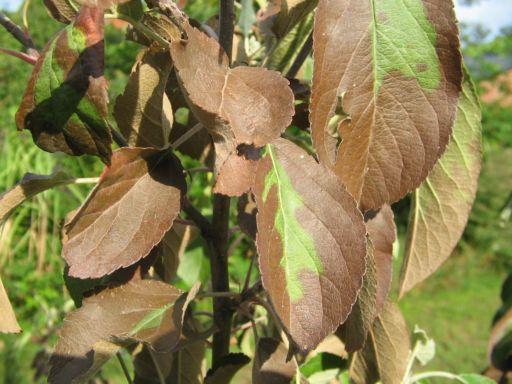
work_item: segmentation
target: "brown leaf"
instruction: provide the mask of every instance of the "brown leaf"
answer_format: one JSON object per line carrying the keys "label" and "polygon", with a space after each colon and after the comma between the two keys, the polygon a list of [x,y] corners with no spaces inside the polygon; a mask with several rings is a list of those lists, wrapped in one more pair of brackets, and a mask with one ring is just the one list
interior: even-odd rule
{"label": "brown leaf", "polygon": [[17,128],[30,130],[35,143],[44,150],[50,152],[62,152],[72,155],[92,154],[101,157],[105,163],[109,164],[111,153],[111,139],[110,128],[107,121],[108,105],[107,82],[103,76],[104,66],[104,23],[103,8],[83,6],[74,22],[62,30],[47,46],[39,58],[36,64],[16,116]]}
{"label": "brown leaf", "polygon": [[[247,176],[251,174],[252,162],[234,158],[238,153],[242,144],[249,146],[260,147],[279,137],[290,123],[294,112],[292,92],[288,86],[288,81],[278,73],[261,68],[241,67],[229,68],[229,60],[216,41],[186,23],[184,29],[188,37],[186,44],[178,41],[171,44],[171,53],[180,81],[192,110],[201,123],[207,128],[214,141],[216,153],[216,174],[219,179],[222,172],[232,173],[237,172]],[[246,191],[238,184],[238,179],[226,176],[218,189],[229,195],[238,195]],[[233,187],[228,186],[229,181],[236,182]]]}
{"label": "brown leaf", "polygon": [[18,333],[22,331],[17,321],[12,307],[0,277],[0,333]]}
{"label": "brown leaf", "polygon": [[376,315],[380,312],[385,304],[391,288],[392,276],[393,245],[396,239],[396,229],[393,211],[389,205],[384,205],[378,212],[367,217],[366,226],[373,248],[373,255],[375,262],[377,290],[376,295]]}
{"label": "brown leaf", "polygon": [[237,215],[237,219],[241,230],[246,234],[253,239],[256,239],[257,227],[256,221],[257,209],[256,202],[253,193],[248,193],[243,195],[238,199],[237,208],[238,213]]}
{"label": "brown leaf", "polygon": [[231,152],[225,161],[219,166],[216,181],[213,190],[216,193],[232,196],[239,196],[249,191],[253,184],[259,156],[258,150],[251,147],[245,148],[239,145],[239,149]]}
{"label": "brown leaf", "polygon": [[258,343],[254,360],[252,375],[252,384],[287,384],[291,382],[296,373],[297,365],[294,359],[287,361],[288,351],[286,347],[280,341],[270,338],[261,338]]}
{"label": "brown leaf", "polygon": [[475,89],[468,76],[465,82],[459,101],[457,117],[451,141],[445,153],[424,182],[413,194],[411,212],[405,247],[404,261],[401,273],[399,296],[401,297],[408,291],[435,272],[452,253],[463,234],[476,195],[479,175],[482,163],[482,128],[480,107]]}
{"label": "brown leaf", "polygon": [[122,148],[113,153],[111,166],[106,168],[97,186],[66,228],[68,240],[63,247],[63,255],[70,267],[69,274],[74,277],[83,278],[97,278],[111,273],[120,268],[132,265],[146,255],[159,243],[171,226],[181,209],[181,198],[187,190],[181,166],[175,156],[154,149],[130,148]]}
{"label": "brown leaf", "polygon": [[301,148],[284,139],[278,139],[266,147],[265,155],[259,162],[254,189],[258,209],[257,222],[257,244],[263,284],[269,294],[276,311],[291,336],[302,350],[311,350],[323,339],[337,328],[348,316],[360,290],[365,269],[366,242],[363,218],[354,200],[331,171],[319,164]]}
{"label": "brown leaf", "polygon": [[74,381],[84,381],[90,376],[117,351],[119,342],[126,343],[132,340],[143,341],[154,347],[155,340],[162,344],[176,341],[175,328],[181,328],[182,314],[189,302],[181,296],[181,291],[169,285],[151,280],[140,280],[115,288],[106,290],[95,296],[85,299],[82,307],[67,316],[59,333],[59,338],[50,362],[51,368],[49,378],[49,383],[68,383]]}
{"label": "brown leaf", "polygon": [[170,128],[168,120],[172,115],[172,109],[165,93],[166,85],[172,66],[168,51],[160,51],[155,48],[148,48],[140,54],[133,68],[127,85],[122,95],[117,98],[114,110],[114,116],[122,133],[131,146],[165,148],[169,145]]}
{"label": "brown leaf", "polygon": [[250,362],[250,358],[245,355],[241,353],[231,353],[221,358],[221,360],[216,368],[209,370],[207,375],[204,381],[204,384],[229,384],[237,372],[244,366]]}
{"label": "brown leaf", "polygon": [[77,11],[73,6],[70,0],[43,0],[45,6],[52,17],[56,20],[62,23],[69,24],[76,17]]}
{"label": "brown leaf", "polygon": [[[461,87],[462,76],[457,25],[452,0],[416,0],[411,2],[344,0],[320,0],[315,17],[314,40],[314,68],[310,119],[314,146],[321,162],[333,168],[364,210],[380,208],[383,204],[395,202],[420,185],[444,151],[449,139],[455,117],[457,101]],[[334,133],[330,131],[329,124],[336,111],[344,116]]]}
{"label": "brown leaf", "polygon": [[16,207],[20,205],[25,201],[42,192],[55,187],[71,183],[75,180],[63,172],[55,172],[50,175],[41,175],[29,173],[25,174],[20,182],[17,183],[14,187],[0,195],[0,222],[4,221]]}
{"label": "brown leaf", "polygon": [[372,384],[380,381],[384,384],[401,384],[403,379],[407,365],[410,349],[410,338],[405,321],[399,309],[392,302],[387,301],[381,313],[377,318],[370,331],[364,347],[361,351],[355,353],[353,359],[350,370],[350,376],[355,384]]}

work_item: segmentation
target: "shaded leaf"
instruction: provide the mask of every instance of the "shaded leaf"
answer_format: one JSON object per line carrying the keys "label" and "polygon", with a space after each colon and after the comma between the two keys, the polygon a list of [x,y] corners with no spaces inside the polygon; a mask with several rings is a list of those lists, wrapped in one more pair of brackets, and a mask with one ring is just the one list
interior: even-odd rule
{"label": "shaded leaf", "polygon": [[97,278],[111,273],[116,270],[133,264],[148,254],[155,245],[159,243],[171,226],[181,209],[181,197],[186,191],[186,184],[181,166],[176,158],[171,154],[153,149],[129,148],[121,148],[114,153],[111,166],[106,168],[98,184],[80,209],[66,228],[68,240],[63,247],[63,255],[70,267],[69,274],[74,277],[83,278]]}
{"label": "shaded leaf", "polygon": [[6,291],[0,277],[0,333],[18,333],[22,331],[17,321]]}
{"label": "shaded leaf", "polygon": [[[364,210],[380,208],[383,204],[395,202],[420,185],[444,151],[452,130],[462,78],[458,33],[452,0],[412,0],[405,2],[390,0],[375,1],[365,0],[320,0],[315,16],[314,45],[314,68],[310,116],[314,147],[321,161],[334,169]],[[333,132],[329,127],[331,119],[338,110],[344,117]]]}
{"label": "shaded leaf", "polygon": [[266,147],[265,154],[259,162],[254,189],[258,209],[257,222],[257,244],[263,283],[281,320],[291,336],[302,350],[312,349],[345,320],[350,312],[362,283],[365,266],[366,242],[363,218],[354,201],[333,173],[318,163],[301,148],[283,139],[278,139]]}
{"label": "shaded leaf", "polygon": [[[127,140],[131,146],[164,148],[169,145],[170,129],[167,119],[169,107],[166,103],[170,103],[165,95],[165,88],[172,66],[168,52],[147,48],[139,57],[133,68],[127,85],[123,93],[117,98],[114,109],[114,115],[121,132]],[[164,114],[164,105],[167,109],[167,114]]]}
{"label": "shaded leaf", "polygon": [[355,353],[353,359],[350,370],[350,374],[351,378],[355,384],[371,384],[380,381],[384,384],[400,384],[405,374],[410,350],[410,340],[409,335],[405,321],[399,309],[392,302],[387,301],[381,313],[376,319],[366,341],[364,348],[360,351]]}
{"label": "shaded leaf", "polygon": [[206,349],[204,341],[199,341],[190,344],[184,348],[174,353],[173,358],[173,362],[170,374],[170,383],[189,384],[202,384],[204,375],[205,375],[204,362]]}
{"label": "shaded leaf", "polygon": [[280,11],[276,16],[272,26],[272,30],[279,39],[287,35],[295,26],[306,18],[311,11],[317,6],[318,0],[277,0],[276,2],[280,7]]}
{"label": "shaded leaf", "polygon": [[257,209],[256,202],[253,193],[247,193],[239,197],[237,205],[237,219],[241,230],[246,234],[253,239],[256,239],[257,227],[256,221]]}
{"label": "shaded leaf", "polygon": [[347,319],[335,333],[344,341],[346,352],[353,352],[363,348],[368,333],[377,315],[377,273],[374,252],[372,244],[369,244],[366,259],[366,271],[363,280],[363,285],[359,293],[357,300],[352,309]]}
{"label": "shaded leaf", "polygon": [[269,338],[261,338],[258,342],[252,370],[252,384],[287,384],[291,382],[295,375],[297,370],[297,365],[295,359],[291,359],[287,362],[288,350],[279,340]]}
{"label": "shaded leaf", "polygon": [[207,375],[204,381],[204,384],[229,384],[234,376],[239,370],[250,362],[250,358],[245,355],[241,353],[230,353],[220,359],[218,366],[214,369],[209,370]]}
{"label": "shaded leaf", "polygon": [[445,153],[423,184],[413,195],[410,220],[408,227],[400,285],[400,296],[402,296],[414,286],[428,277],[450,256],[462,235],[468,219],[476,194],[482,158],[481,113],[476,93],[469,79],[467,79],[460,97],[457,116],[452,138]]}
{"label": "shaded leaf", "polygon": [[[216,41],[188,24],[183,26],[188,38],[187,44],[176,41],[171,44],[171,53],[180,81],[192,110],[201,123],[207,128],[214,141],[216,153],[215,167],[217,178],[223,178],[222,187],[217,187],[218,192],[230,195],[239,195],[250,189],[250,176],[253,172],[254,163],[253,158],[247,151],[253,152],[250,147],[260,147],[279,137],[289,124],[294,113],[293,94],[288,85],[288,81],[277,72],[267,70],[263,68],[245,67],[229,68],[229,60]],[[246,176],[242,186],[239,178],[229,176],[237,173]],[[228,176],[221,176],[224,171]],[[230,181],[236,184],[231,186]]]}
{"label": "shaded leaf", "polygon": [[114,0],[113,3],[120,3],[116,7],[116,13],[127,16],[133,20],[138,21],[143,17],[144,13],[144,7],[141,0]]}
{"label": "shaded leaf", "polygon": [[68,24],[73,21],[77,14],[77,10],[70,0],[43,0],[45,6],[52,17],[56,20],[62,23]]}
{"label": "shaded leaf", "polygon": [[489,360],[492,366],[504,372],[512,370],[512,310],[508,310],[506,314],[502,316],[500,320],[496,322],[493,328],[489,339],[488,350],[488,354]]}
{"label": "shaded leaf", "polygon": [[58,383],[81,382],[89,377],[119,349],[118,345],[134,340],[146,342],[155,348],[156,344],[175,345],[180,336],[174,332],[178,327],[181,333],[183,314],[189,301],[181,295],[181,291],[169,285],[151,280],[140,280],[115,288],[106,290],[95,296],[85,299],[82,307],[67,316],[59,333],[59,338],[50,362],[51,367],[49,377],[49,383]]}
{"label": "shaded leaf", "polygon": [[376,314],[380,312],[385,304],[391,288],[392,274],[393,245],[396,239],[396,229],[393,211],[389,205],[385,205],[375,214],[367,214],[366,221],[366,226],[373,248],[373,254],[375,262],[377,287]]}
{"label": "shaded leaf", "polygon": [[16,116],[17,128],[30,130],[35,143],[41,148],[49,152],[59,151],[72,155],[92,154],[100,156],[104,162],[109,163],[111,154],[111,139],[110,130],[106,119],[108,115],[108,104],[107,83],[103,76],[104,66],[104,27],[103,8],[83,6],[74,22],[66,27],[47,45],[36,64]]}
{"label": "shaded leaf", "polygon": [[42,192],[55,187],[71,183],[75,180],[63,172],[55,172],[50,175],[41,175],[29,173],[25,174],[21,180],[14,187],[0,195],[0,222],[4,221],[16,207],[20,205],[25,201]]}
{"label": "shaded leaf", "polygon": [[348,368],[348,364],[346,360],[337,355],[326,352],[318,354],[312,358],[300,367],[301,373],[308,378],[316,373],[330,370],[334,369],[338,370],[343,370]]}

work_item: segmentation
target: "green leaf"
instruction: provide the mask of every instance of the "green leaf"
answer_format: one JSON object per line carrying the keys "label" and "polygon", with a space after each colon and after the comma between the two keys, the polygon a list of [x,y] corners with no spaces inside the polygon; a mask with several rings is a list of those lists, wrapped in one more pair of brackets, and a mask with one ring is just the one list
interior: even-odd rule
{"label": "green leaf", "polygon": [[495,384],[496,382],[487,377],[476,374],[460,374],[459,377],[462,380],[467,384]]}
{"label": "green leaf", "polygon": [[279,139],[266,146],[264,157],[259,161],[254,189],[258,209],[257,222],[258,231],[257,242],[263,284],[270,296],[276,311],[288,332],[302,350],[312,349],[346,319],[361,287],[365,266],[364,260],[366,252],[365,229],[363,219],[354,201],[333,173],[318,163],[302,149],[287,140]]}
{"label": "green leaf", "polygon": [[22,331],[17,321],[6,291],[0,277],[0,333],[18,333]]}
{"label": "green leaf", "polygon": [[[315,16],[315,26],[313,38],[314,69],[310,110],[313,144],[321,162],[334,169],[364,211],[397,201],[421,184],[444,151],[448,143],[456,113],[456,108],[462,81],[461,58],[455,14],[452,0],[320,0]],[[341,110],[344,117],[332,133],[330,128],[331,118]]]}
{"label": "green leaf", "polygon": [[468,219],[476,194],[478,181],[482,160],[482,132],[480,108],[475,90],[470,79],[467,77],[459,100],[457,117],[451,141],[445,153],[423,184],[413,195],[411,213],[405,247],[405,252],[400,281],[400,297],[417,284],[425,279],[438,269],[443,262],[450,256],[462,235]]}
{"label": "green leaf", "polygon": [[107,122],[108,108],[107,82],[103,76],[104,66],[104,27],[103,12],[101,8],[83,6],[74,22],[61,31],[46,47],[36,64],[16,116],[17,128],[30,130],[35,143],[41,148],[49,152],[61,151],[71,155],[91,154],[99,156],[106,163],[110,163],[111,149],[111,138],[109,126]]}
{"label": "green leaf", "polygon": [[84,381],[98,370],[118,349],[118,345],[125,345],[134,341],[140,341],[148,344],[159,353],[171,352],[179,344],[186,309],[195,292],[193,291],[186,296],[182,296],[180,291],[169,285],[151,280],[139,280],[116,288],[108,289],[94,296],[85,299],[81,308],[69,314],[66,318],[63,326],[59,333],[59,339],[50,360],[49,383]]}
{"label": "green leaf", "polygon": [[348,362],[340,357],[330,353],[324,352],[316,355],[300,367],[300,371],[304,376],[308,378],[316,373],[325,371],[333,369],[340,371],[348,368]]}
{"label": "green leaf", "polygon": [[427,365],[431,360],[435,357],[436,347],[435,341],[431,338],[429,338],[426,332],[415,325],[414,333],[413,334],[414,356],[420,363],[423,366]]}

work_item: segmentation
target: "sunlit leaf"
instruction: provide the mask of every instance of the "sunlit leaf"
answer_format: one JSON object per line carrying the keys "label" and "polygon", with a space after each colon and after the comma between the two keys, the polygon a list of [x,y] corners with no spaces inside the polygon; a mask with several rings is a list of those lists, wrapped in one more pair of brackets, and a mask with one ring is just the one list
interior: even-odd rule
{"label": "sunlit leaf", "polygon": [[456,122],[451,140],[445,153],[428,177],[418,190],[413,194],[411,212],[405,248],[404,263],[402,269],[400,285],[400,297],[436,271],[445,260],[450,256],[462,235],[465,227],[475,198],[482,159],[481,113],[477,97],[471,81],[467,78],[460,97]]}
{"label": "sunlit leaf", "polygon": [[[314,68],[310,117],[314,147],[321,161],[334,169],[364,210],[380,208],[383,204],[395,202],[420,185],[444,151],[450,136],[456,112],[456,107],[461,87],[462,75],[457,25],[452,0],[409,0],[405,1],[387,0],[320,0],[315,16],[314,45]],[[345,116],[331,132],[330,123],[336,112]]]}
{"label": "sunlit leaf", "polygon": [[18,333],[22,331],[17,321],[6,291],[0,277],[0,333]]}
{"label": "sunlit leaf", "polygon": [[63,255],[70,267],[69,274],[74,277],[83,278],[97,278],[111,273],[120,268],[129,266],[148,255],[152,248],[160,242],[180,212],[182,195],[186,192],[186,184],[181,166],[176,158],[171,154],[153,149],[129,148],[121,148],[114,153],[111,166],[107,167],[102,175],[98,184],[73,219],[66,227],[67,240],[63,247]]}
{"label": "sunlit leaf", "polygon": [[46,47],[36,64],[16,116],[17,128],[30,130],[35,143],[41,148],[49,152],[61,151],[71,155],[91,154],[100,156],[104,162],[109,163],[111,154],[111,140],[110,129],[106,120],[108,113],[108,105],[107,82],[103,76],[104,66],[104,27],[103,8],[83,6],[75,20],[58,34]]}
{"label": "sunlit leaf", "polygon": [[364,221],[353,199],[341,184],[335,175],[294,144],[283,139],[278,139],[266,147],[264,156],[259,162],[254,189],[258,209],[257,222],[257,244],[263,283],[282,322],[298,346],[304,350],[312,349],[346,319],[361,287],[365,266],[366,243]]}

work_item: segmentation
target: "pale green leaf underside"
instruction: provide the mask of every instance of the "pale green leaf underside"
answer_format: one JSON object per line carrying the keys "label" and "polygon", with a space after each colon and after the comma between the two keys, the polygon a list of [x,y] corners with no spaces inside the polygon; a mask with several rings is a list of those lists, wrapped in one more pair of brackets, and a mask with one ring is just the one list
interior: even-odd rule
{"label": "pale green leaf underside", "polygon": [[404,76],[417,79],[422,88],[429,92],[437,89],[441,80],[438,57],[435,49],[436,43],[436,30],[427,17],[422,0],[371,0],[373,16],[372,31],[373,56],[374,60],[375,91],[378,92],[386,76],[396,71],[400,72]]}
{"label": "pale green leaf underside", "polygon": [[280,236],[283,249],[280,264],[285,272],[287,290],[291,301],[296,302],[304,296],[304,288],[300,280],[300,271],[309,271],[317,275],[323,274],[323,264],[316,250],[312,236],[301,226],[297,214],[299,209],[304,207],[303,201],[300,195],[295,189],[290,179],[273,150],[272,145],[267,145],[266,154],[272,160],[272,168],[266,176],[264,190],[262,195],[263,201],[266,201],[271,187],[275,185],[277,189],[278,208],[275,217],[275,227]]}

